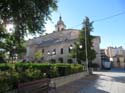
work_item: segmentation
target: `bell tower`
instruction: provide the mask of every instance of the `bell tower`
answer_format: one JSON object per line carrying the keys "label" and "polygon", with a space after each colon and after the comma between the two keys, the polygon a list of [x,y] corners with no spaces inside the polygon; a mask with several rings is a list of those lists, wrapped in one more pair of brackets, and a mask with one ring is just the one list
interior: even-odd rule
{"label": "bell tower", "polygon": [[55,30],[58,31],[63,31],[66,27],[66,26],[62,20],[62,17],[60,15],[59,20],[55,26]]}

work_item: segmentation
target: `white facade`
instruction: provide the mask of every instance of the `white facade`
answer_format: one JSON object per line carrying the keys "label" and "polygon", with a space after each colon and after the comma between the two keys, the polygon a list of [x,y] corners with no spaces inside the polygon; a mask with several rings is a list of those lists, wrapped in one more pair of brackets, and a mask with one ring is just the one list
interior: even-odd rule
{"label": "white facade", "polygon": [[[74,42],[76,42],[79,36],[80,32],[79,30],[75,29],[65,29],[66,26],[65,25],[61,18],[61,16],[55,27],[56,30],[57,31],[50,34],[42,36],[32,39],[28,40],[27,43],[27,55],[26,55],[28,59],[29,60],[33,60],[34,58],[35,52],[38,50],[42,51],[43,55],[43,58],[44,62],[50,60],[50,59],[54,59],[58,62],[61,57],[63,60],[63,62],[67,62],[68,59],[71,59],[71,57],[69,55],[70,49],[69,49],[71,45],[74,46]],[[96,51],[97,55],[96,54],[96,59],[92,62],[98,63],[100,66],[101,62],[100,48],[99,44],[100,46],[100,38],[99,36],[95,36],[95,38],[93,40],[93,47]],[[75,59],[73,59],[72,58],[73,62],[75,62]],[[54,52],[56,54],[53,54],[53,50]],[[62,52],[63,50],[63,54]]]}

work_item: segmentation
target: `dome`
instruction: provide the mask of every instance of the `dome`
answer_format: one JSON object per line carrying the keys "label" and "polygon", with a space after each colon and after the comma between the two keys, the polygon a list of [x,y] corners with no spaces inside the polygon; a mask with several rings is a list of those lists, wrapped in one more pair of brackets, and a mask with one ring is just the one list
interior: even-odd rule
{"label": "dome", "polygon": [[64,22],[62,21],[62,17],[60,15],[59,20],[57,23],[57,25],[63,24],[64,26]]}
{"label": "dome", "polygon": [[66,26],[65,25],[63,21],[62,22],[62,17],[60,15],[59,20],[55,26],[56,27],[56,31],[60,31],[64,30]]}

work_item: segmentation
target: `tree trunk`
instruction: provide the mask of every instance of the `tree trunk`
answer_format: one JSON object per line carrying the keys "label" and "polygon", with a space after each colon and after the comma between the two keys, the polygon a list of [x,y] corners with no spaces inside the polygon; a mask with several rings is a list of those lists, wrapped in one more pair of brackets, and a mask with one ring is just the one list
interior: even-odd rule
{"label": "tree trunk", "polygon": [[92,75],[93,73],[93,68],[91,67],[88,68],[89,75]]}

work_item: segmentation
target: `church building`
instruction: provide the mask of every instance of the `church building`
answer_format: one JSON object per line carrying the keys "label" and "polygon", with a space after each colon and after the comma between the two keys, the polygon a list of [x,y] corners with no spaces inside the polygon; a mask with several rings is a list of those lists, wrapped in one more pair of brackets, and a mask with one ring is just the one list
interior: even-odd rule
{"label": "church building", "polygon": [[[55,26],[55,31],[52,33],[45,35],[37,37],[34,38],[27,41],[27,52],[26,57],[28,61],[31,61],[35,59],[35,54],[37,51],[41,51],[42,55],[40,59],[41,62],[48,62],[48,61],[53,59],[54,61],[55,59],[55,62],[67,63],[71,62],[69,63],[76,63],[75,58],[71,58],[69,55],[70,51],[71,53],[71,47],[70,49],[71,45],[73,49],[74,45],[74,41],[75,43],[79,37],[80,31],[77,29],[66,29],[66,26],[63,21],[61,17],[59,17],[59,20]],[[96,53],[96,58],[92,61],[95,63],[99,64],[101,67],[101,63],[100,46],[100,38],[99,36],[95,36],[95,38],[93,40],[93,48],[95,49]]]}

